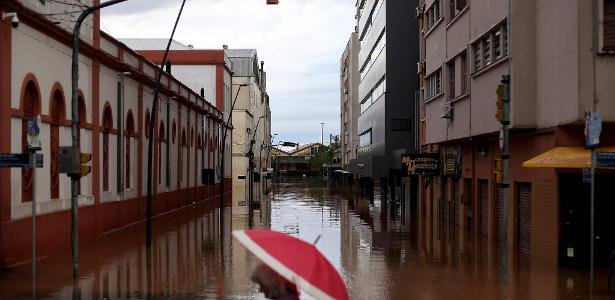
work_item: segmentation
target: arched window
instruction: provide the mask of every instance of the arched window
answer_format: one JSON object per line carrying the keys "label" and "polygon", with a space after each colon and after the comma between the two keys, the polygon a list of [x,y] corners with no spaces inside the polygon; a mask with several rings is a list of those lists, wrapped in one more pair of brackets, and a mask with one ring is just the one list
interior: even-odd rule
{"label": "arched window", "polygon": [[162,149],[163,149],[162,145],[165,141],[165,128],[164,123],[162,120],[159,127],[158,140],[158,184],[161,184],[161,180],[162,176],[161,177],[162,171]]}
{"label": "arched window", "polygon": [[181,140],[179,149],[180,149],[179,171],[180,175],[180,181],[183,182],[184,175],[183,172],[183,159],[184,161],[183,152],[184,152],[183,148],[186,147],[187,142],[186,141],[186,133],[185,129],[186,128],[182,129]]}
{"label": "arched window", "polygon": [[103,125],[103,166],[102,164],[103,172],[103,191],[109,191],[109,161],[110,157],[109,152],[109,135],[113,128],[112,112],[110,106],[111,105],[106,105],[103,112],[102,127]]}
{"label": "arched window", "polygon": [[145,116],[145,121],[144,125],[145,133],[145,138],[148,139],[149,137],[149,133],[150,121],[150,114],[149,109],[146,109]]}
{"label": "arched window", "polygon": [[50,170],[50,199],[56,199],[60,197],[59,192],[59,160],[60,156],[59,151],[59,128],[62,126],[65,119],[65,111],[64,97],[61,89],[55,89],[52,96],[50,108],[51,119],[50,140],[51,167]]}
{"label": "arched window", "polygon": [[131,158],[131,139],[134,135],[135,132],[133,115],[130,109],[127,114],[126,120],[125,139],[125,183],[126,189],[131,189],[131,163],[132,165]]}
{"label": "arched window", "polygon": [[[34,81],[28,81],[23,92],[22,106],[24,117],[22,120],[22,150],[23,152],[27,151],[27,125],[28,119],[33,118],[40,114],[40,97],[38,88]],[[22,202],[28,202],[32,200],[32,168],[21,168],[21,198]]]}
{"label": "arched window", "polygon": [[172,143],[175,144],[176,142],[176,136],[177,132],[175,131],[177,131],[175,119],[173,119],[172,128]]}

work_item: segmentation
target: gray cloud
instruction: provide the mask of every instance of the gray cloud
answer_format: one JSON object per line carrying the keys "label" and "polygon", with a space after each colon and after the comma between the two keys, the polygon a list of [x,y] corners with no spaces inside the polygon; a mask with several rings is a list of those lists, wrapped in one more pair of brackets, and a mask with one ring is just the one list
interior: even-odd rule
{"label": "gray cloud", "polygon": [[[339,134],[339,60],[354,25],[354,0],[281,0],[278,6],[266,6],[263,0],[189,0],[177,30],[175,39],[185,44],[192,44],[197,48],[219,48],[226,43],[232,48],[256,48],[268,74],[268,87],[273,118],[272,130],[285,140],[306,143],[320,140],[320,122],[325,122],[325,137],[330,133]],[[104,10],[102,20],[102,28],[117,37],[169,37],[181,0],[130,0],[126,3]]]}

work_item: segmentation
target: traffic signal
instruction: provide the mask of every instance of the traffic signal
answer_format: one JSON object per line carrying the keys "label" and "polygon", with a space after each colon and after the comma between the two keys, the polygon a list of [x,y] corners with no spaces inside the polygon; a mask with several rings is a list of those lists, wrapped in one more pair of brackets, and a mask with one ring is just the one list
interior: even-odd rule
{"label": "traffic signal", "polygon": [[505,88],[504,84],[499,84],[496,90],[496,112],[495,116],[497,120],[502,124],[505,120],[504,98],[505,96]]}
{"label": "traffic signal", "polygon": [[502,183],[503,177],[503,163],[502,159],[494,159],[493,164],[493,168],[494,182],[497,183]]}
{"label": "traffic signal", "polygon": [[80,153],[80,173],[81,177],[83,177],[87,175],[91,172],[91,166],[86,164],[91,161],[92,155],[88,153]]}

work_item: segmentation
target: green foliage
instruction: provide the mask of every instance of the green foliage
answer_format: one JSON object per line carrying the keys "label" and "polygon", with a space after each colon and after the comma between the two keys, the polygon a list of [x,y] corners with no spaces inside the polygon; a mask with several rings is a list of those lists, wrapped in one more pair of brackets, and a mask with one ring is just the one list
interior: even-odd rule
{"label": "green foliage", "polygon": [[332,163],[334,151],[333,147],[324,145],[318,148],[318,150],[316,154],[310,158],[309,163],[310,163],[310,167],[315,173],[319,174],[323,174],[324,171],[323,164],[328,164]]}

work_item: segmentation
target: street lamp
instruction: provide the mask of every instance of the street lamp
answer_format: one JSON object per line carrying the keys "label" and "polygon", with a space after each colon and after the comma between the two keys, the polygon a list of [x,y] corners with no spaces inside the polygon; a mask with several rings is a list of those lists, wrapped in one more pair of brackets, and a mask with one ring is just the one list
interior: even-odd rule
{"label": "street lamp", "polygon": [[[78,89],[79,73],[78,62],[80,38],[80,32],[82,24],[88,16],[96,11],[109,6],[126,1],[127,0],[112,0],[94,6],[88,7],[80,14],[73,28],[72,45],[72,53],[71,78],[72,82],[71,87],[72,104],[71,115],[72,122],[71,125],[72,145],[80,154],[79,135],[79,130],[78,126],[79,122],[78,101]],[[78,278],[78,191],[78,184],[81,174],[73,174],[71,177],[71,232],[72,264],[73,278]],[[80,155],[75,155],[74,159],[80,159]]]}

